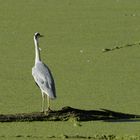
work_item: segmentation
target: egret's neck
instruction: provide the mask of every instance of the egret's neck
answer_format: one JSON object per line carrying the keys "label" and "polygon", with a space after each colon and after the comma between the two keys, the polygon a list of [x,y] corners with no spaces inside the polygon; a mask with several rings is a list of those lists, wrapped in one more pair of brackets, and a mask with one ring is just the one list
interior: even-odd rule
{"label": "egret's neck", "polygon": [[37,39],[34,37],[35,50],[35,63],[38,63],[36,62],[41,61],[40,53],[39,48],[39,44],[38,39]]}

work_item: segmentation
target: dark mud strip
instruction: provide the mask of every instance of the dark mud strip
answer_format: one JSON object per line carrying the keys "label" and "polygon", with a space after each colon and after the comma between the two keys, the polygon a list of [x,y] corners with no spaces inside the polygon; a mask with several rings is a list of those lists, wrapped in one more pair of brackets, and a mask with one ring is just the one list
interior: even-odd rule
{"label": "dark mud strip", "polygon": [[87,110],[77,109],[70,107],[65,107],[60,110],[46,112],[46,114],[38,112],[28,113],[10,114],[0,114],[0,122],[17,122],[34,121],[66,121],[70,119],[74,119],[78,121],[93,121],[98,120],[102,121],[115,122],[125,122],[125,121],[129,122],[140,121],[140,115],[130,114],[123,113],[119,112],[111,111],[106,109],[96,110]]}
{"label": "dark mud strip", "polygon": [[0,136],[0,138],[8,139],[13,138],[17,139],[18,138],[22,138],[29,139],[27,138],[36,139],[78,139],[76,140],[80,139],[79,140],[83,139],[81,140],[85,139],[86,140],[86,139],[101,140],[139,140],[140,138],[140,136],[132,136],[134,135],[119,137],[121,136],[111,135],[101,135],[89,136],[73,135],[74,136],[67,135],[63,135],[63,134],[59,136],[53,136],[55,135],[49,136],[40,136],[26,135],[22,135],[10,136],[6,136],[4,135]]}
{"label": "dark mud strip", "polygon": [[114,135],[99,135],[91,136],[87,136],[73,135],[74,136],[64,135],[63,134],[59,136],[38,136],[26,135],[28,136],[23,135],[9,136],[3,136],[5,135],[1,136],[0,137],[1,138],[10,138],[8,139],[13,138],[26,138],[24,139],[29,138],[35,138],[38,139],[36,138],[44,139],[48,139],[46,138],[53,139],[89,139],[100,140],[98,139],[103,140],[108,140],[106,139],[111,140],[117,139],[116,138],[116,136]]}

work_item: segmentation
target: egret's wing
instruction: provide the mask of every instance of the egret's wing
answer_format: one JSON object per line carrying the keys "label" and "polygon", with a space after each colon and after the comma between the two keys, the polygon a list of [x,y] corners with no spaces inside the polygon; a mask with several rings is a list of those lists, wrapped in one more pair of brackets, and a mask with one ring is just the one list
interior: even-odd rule
{"label": "egret's wing", "polygon": [[37,63],[36,66],[37,67],[33,67],[32,72],[33,78],[34,76],[35,81],[41,89],[41,90],[46,91],[49,95],[49,96],[53,98],[54,97],[56,97],[55,90],[55,85],[54,80],[50,71],[48,67],[44,64],[40,62],[41,63]]}

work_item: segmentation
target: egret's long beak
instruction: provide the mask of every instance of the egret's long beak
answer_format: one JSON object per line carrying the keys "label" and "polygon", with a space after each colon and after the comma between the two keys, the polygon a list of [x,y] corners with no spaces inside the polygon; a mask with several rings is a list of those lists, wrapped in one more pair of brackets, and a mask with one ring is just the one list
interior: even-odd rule
{"label": "egret's long beak", "polygon": [[40,35],[40,37],[44,37],[44,35]]}

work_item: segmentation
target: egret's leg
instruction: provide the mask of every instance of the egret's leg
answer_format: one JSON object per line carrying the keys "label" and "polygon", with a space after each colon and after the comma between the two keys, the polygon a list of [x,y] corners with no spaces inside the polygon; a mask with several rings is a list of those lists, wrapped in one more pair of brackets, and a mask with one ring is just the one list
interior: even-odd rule
{"label": "egret's leg", "polygon": [[45,96],[45,95],[42,91],[42,105],[41,106],[42,110],[40,111],[44,112],[45,111],[44,108]]}
{"label": "egret's leg", "polygon": [[49,96],[47,96],[48,106],[48,111],[52,110],[50,108],[50,100]]}
{"label": "egret's leg", "polygon": [[44,113],[47,114],[47,112],[51,111],[50,106],[50,99],[45,93],[45,99],[47,99],[47,108]]}

